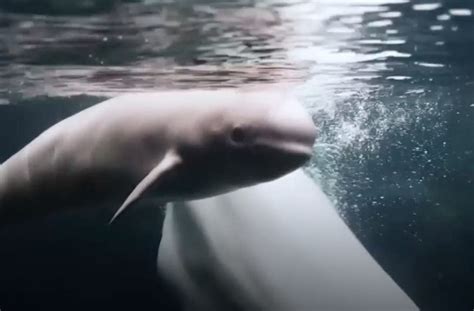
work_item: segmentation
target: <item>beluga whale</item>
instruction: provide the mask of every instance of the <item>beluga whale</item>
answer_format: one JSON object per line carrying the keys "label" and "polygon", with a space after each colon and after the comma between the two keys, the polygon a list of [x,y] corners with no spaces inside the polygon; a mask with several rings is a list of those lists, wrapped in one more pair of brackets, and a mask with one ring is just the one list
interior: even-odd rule
{"label": "beluga whale", "polygon": [[118,208],[112,220],[139,200],[148,200],[159,203],[205,198],[278,178],[298,168],[310,158],[316,134],[315,127],[309,115],[295,98],[283,92],[267,90],[250,90],[227,89],[223,90],[185,90],[127,94],[110,99],[86,109],[50,127],[23,148],[0,165],[0,225],[19,222],[66,208],[76,208],[98,202],[113,202]]}
{"label": "beluga whale", "polygon": [[159,274],[179,296],[184,310],[231,310],[288,311],[297,310],[338,311],[417,311],[418,307],[362,245],[341,218],[330,200],[312,179],[300,169],[274,180],[212,197],[169,204],[166,210],[157,261]]}

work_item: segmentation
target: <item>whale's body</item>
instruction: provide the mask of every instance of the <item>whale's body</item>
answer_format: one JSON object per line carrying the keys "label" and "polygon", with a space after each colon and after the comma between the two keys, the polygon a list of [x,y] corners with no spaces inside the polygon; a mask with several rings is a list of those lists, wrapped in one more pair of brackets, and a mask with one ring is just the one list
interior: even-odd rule
{"label": "whale's body", "polygon": [[210,196],[278,177],[296,168],[309,158],[316,131],[310,117],[295,100],[280,93],[270,92],[247,92],[235,90],[217,90],[213,91],[176,91],[130,94],[111,99],[84,110],[52,126],[0,166],[0,223],[15,222],[67,206],[86,205],[91,202],[104,201],[118,203],[119,213],[139,199],[148,198],[161,202]]}
{"label": "whale's body", "polygon": [[158,257],[158,267],[161,274],[172,284],[182,296],[188,310],[300,310],[343,311],[418,310],[410,299],[382,269],[364,248],[340,218],[328,199],[311,179],[299,170],[279,179],[210,198],[176,204],[167,210]]}

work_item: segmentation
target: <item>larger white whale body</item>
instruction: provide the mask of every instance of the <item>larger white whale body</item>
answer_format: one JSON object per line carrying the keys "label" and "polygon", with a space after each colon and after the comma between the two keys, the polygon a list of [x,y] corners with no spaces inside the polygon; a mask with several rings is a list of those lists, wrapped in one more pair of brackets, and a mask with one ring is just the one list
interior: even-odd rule
{"label": "larger white whale body", "polygon": [[207,199],[176,204],[167,209],[158,256],[158,267],[160,272],[181,294],[188,310],[265,310],[358,311],[402,311],[419,310],[410,299],[382,269],[364,248],[337,214],[332,205],[316,184],[300,170],[276,180]]}
{"label": "larger white whale body", "polygon": [[117,215],[139,199],[151,199],[161,203],[178,199],[182,200],[206,197],[276,178],[297,168],[310,157],[315,136],[315,128],[309,115],[295,99],[280,92],[268,91],[217,90],[213,91],[175,91],[129,94],[108,100],[78,113],[52,126],[0,166],[0,224],[20,221],[61,208],[95,204],[99,202],[117,202]]}

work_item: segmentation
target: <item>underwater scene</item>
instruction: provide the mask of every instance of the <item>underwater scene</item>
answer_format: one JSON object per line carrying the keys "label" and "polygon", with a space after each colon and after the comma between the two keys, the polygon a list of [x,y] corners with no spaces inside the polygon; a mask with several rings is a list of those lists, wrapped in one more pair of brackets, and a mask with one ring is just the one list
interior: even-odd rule
{"label": "underwater scene", "polygon": [[[330,200],[340,216],[369,253],[420,310],[474,310],[474,2],[470,0],[225,0],[0,0],[0,164],[50,126],[86,108],[113,97],[132,92],[200,89],[207,90],[249,88],[290,90],[310,114],[317,131],[311,158],[303,168]],[[110,208],[69,210],[33,221],[0,227],[0,310],[181,310],[180,298],[156,273],[157,254],[161,239],[164,214],[160,208],[132,208],[116,225],[106,226],[112,216]]]}

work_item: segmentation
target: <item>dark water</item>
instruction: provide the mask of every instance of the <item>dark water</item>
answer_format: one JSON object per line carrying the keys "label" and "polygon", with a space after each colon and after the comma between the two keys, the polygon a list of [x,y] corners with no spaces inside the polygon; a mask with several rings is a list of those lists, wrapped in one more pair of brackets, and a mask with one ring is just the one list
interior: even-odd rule
{"label": "dark water", "polygon": [[[341,214],[370,252],[422,310],[472,310],[474,305],[474,118],[474,4],[471,0],[433,1],[382,0],[258,1],[119,1],[1,0],[0,5],[0,160],[4,160],[49,125],[91,104],[123,92],[175,88],[213,88],[280,83],[290,85],[311,111],[320,133],[308,171],[335,202]],[[160,214],[154,209],[139,209],[113,230],[102,225],[110,215],[106,209],[56,215],[44,222],[13,227],[0,232],[0,310],[61,309],[138,309],[156,309],[175,306],[176,302],[154,277],[156,254],[160,236]]]}

